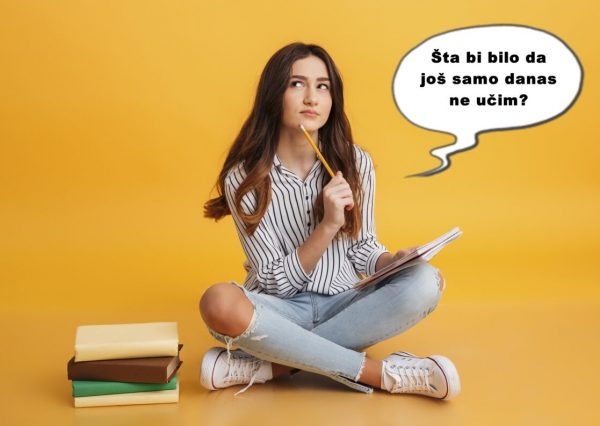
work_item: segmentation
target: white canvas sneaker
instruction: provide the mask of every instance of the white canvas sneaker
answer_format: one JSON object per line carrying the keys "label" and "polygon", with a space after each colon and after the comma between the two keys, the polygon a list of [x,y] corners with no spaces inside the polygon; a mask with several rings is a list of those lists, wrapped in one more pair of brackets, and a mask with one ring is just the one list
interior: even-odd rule
{"label": "white canvas sneaker", "polygon": [[439,399],[450,400],[459,394],[461,389],[459,376],[454,365],[448,358],[438,355],[422,358],[406,352],[396,352],[384,359],[382,369],[382,389],[387,390],[392,393],[410,393],[423,395]]}
{"label": "white canvas sneaker", "polygon": [[229,351],[225,348],[219,347],[212,347],[203,357],[200,374],[200,381],[203,386],[210,390],[222,389],[231,386],[242,384],[248,385],[235,394],[236,395],[243,392],[255,383],[263,383],[272,378],[272,367],[270,362],[261,360],[240,350]]}

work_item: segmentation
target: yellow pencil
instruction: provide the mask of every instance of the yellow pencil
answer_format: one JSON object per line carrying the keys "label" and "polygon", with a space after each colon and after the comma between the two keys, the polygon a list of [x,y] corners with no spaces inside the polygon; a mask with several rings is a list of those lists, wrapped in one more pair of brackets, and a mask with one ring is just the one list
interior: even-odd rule
{"label": "yellow pencil", "polygon": [[[317,146],[311,137],[302,124],[299,125],[299,126],[307,139],[316,153],[318,157],[332,178],[334,177],[334,173],[320,152]],[[350,210],[353,208],[354,204],[346,206],[345,210]]]}
{"label": "yellow pencil", "polygon": [[318,157],[332,178],[333,176],[334,178],[334,174],[332,170],[322,155],[314,141],[313,141],[311,137],[302,124],[299,125],[299,126],[307,139],[316,153]]}

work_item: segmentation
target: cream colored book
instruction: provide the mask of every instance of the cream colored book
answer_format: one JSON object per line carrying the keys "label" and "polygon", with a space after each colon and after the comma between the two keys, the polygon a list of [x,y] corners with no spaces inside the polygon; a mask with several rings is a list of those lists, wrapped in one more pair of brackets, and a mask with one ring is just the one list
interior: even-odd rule
{"label": "cream colored book", "polygon": [[176,388],[172,390],[142,392],[119,394],[104,395],[81,397],[74,397],[74,407],[86,407],[109,406],[129,405],[148,404],[175,403],[179,401],[179,383]]}
{"label": "cream colored book", "polygon": [[172,356],[178,356],[178,331],[176,322],[158,322],[156,323],[143,323],[123,324],[93,325],[79,326],[77,329],[75,345],[75,362],[114,359]]}

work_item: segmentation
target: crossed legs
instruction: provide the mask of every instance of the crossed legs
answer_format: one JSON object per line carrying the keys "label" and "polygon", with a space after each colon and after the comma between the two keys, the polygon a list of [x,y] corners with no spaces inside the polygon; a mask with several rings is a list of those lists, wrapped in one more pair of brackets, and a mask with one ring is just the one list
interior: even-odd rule
{"label": "crossed legs", "polygon": [[[202,318],[208,327],[224,335],[231,336],[240,336],[248,327],[254,312],[254,307],[241,288],[236,288],[229,283],[220,283],[212,286],[203,295],[200,302],[200,310]],[[363,369],[358,381],[367,385],[377,388],[381,388],[381,377],[382,361],[366,357]],[[273,377],[289,373],[293,368],[272,362]],[[327,326],[335,327],[334,317],[320,326],[322,333],[315,329],[316,334],[329,334],[326,330]],[[443,277],[438,273],[438,283],[440,293],[444,287]],[[352,316],[352,312],[346,314]]]}

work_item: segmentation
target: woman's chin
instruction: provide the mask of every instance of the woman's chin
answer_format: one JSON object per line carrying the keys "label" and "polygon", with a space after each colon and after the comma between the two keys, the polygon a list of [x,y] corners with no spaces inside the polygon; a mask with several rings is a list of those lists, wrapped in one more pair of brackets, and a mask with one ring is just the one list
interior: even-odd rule
{"label": "woman's chin", "polygon": [[306,121],[298,123],[303,125],[302,126],[306,129],[307,132],[313,132],[318,130],[321,126],[318,125],[318,123],[310,122],[308,120]]}
{"label": "woman's chin", "polygon": [[292,132],[298,131],[302,132],[300,125],[302,125],[307,132],[312,133],[316,131],[321,127],[320,123],[312,122],[309,120],[300,120],[296,122],[283,123],[283,127],[287,129],[287,131],[294,131]]}

